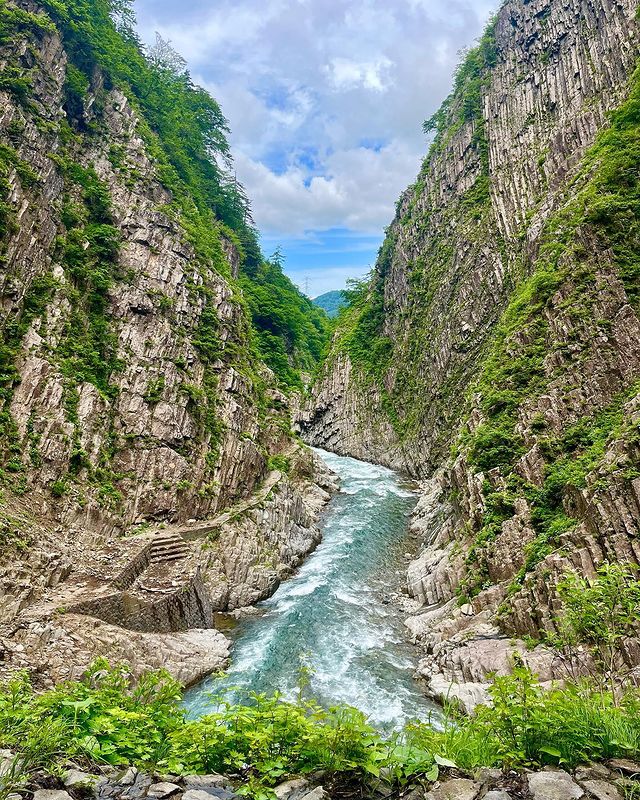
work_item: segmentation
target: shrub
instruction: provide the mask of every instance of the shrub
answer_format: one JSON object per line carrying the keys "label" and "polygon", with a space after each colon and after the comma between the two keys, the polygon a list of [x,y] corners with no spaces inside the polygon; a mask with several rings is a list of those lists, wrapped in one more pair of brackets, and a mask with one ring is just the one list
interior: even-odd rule
{"label": "shrub", "polygon": [[[16,675],[0,689],[0,747],[10,747],[22,756],[24,773],[44,767],[54,771],[67,759],[168,771],[174,774],[220,772],[237,776],[242,785],[240,791],[255,798],[269,797],[268,788],[292,775],[325,771],[328,780],[337,775],[342,785],[350,780],[377,784],[383,775],[387,789],[436,779],[439,767],[455,766],[470,771],[480,766],[518,767],[557,764],[572,766],[584,760],[623,756],[634,758],[640,754],[640,694],[634,689],[616,699],[585,684],[568,684],[565,688],[544,691],[522,662],[516,662],[512,675],[496,678],[490,690],[493,707],[480,707],[473,718],[464,718],[447,708],[442,730],[425,723],[412,723],[402,732],[386,739],[371,726],[362,712],[344,705],[325,710],[309,700],[286,704],[277,696],[252,695],[239,705],[223,704],[221,710],[197,720],[186,719],[178,684],[165,672],[147,673],[135,682],[125,667],[111,668],[104,660],[96,662],[82,681],[63,683],[53,690],[37,695],[25,674]],[[1,792],[16,786],[22,776],[6,777]]]}
{"label": "shrub", "polygon": [[638,565],[628,563],[604,563],[600,566],[595,579],[587,579],[572,571],[568,572],[558,586],[559,594],[564,604],[557,626],[559,633],[552,638],[552,642],[565,652],[565,663],[569,666],[574,664],[578,655],[586,649],[592,659],[590,663],[583,657],[579,659],[580,663],[592,667],[592,681],[609,688],[612,699],[616,704],[620,685],[629,670],[621,653],[621,644],[639,632],[638,609],[640,605],[640,581],[637,576]]}
{"label": "shrub", "polygon": [[68,484],[67,480],[63,479],[59,479],[52,482],[49,487],[51,493],[54,497],[59,498],[63,497],[68,491]]}
{"label": "shrub", "polygon": [[278,455],[270,456],[268,460],[268,466],[269,470],[277,470],[285,474],[289,474],[291,467],[291,463],[289,458],[281,454]]}

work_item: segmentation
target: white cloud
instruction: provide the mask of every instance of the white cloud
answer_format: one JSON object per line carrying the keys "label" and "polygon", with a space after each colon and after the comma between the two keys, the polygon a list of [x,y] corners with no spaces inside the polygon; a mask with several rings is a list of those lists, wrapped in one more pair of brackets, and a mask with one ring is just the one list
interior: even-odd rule
{"label": "white cloud", "polygon": [[327,69],[331,81],[336,90],[341,91],[362,87],[366,89],[381,91],[389,87],[390,83],[388,73],[392,63],[388,58],[383,57],[373,61],[359,63],[347,58],[337,57],[332,59]]}
{"label": "white cloud", "polygon": [[266,232],[287,235],[300,235],[311,229],[346,228],[360,232],[380,232],[389,223],[391,210],[395,201],[407,183],[407,177],[415,174],[418,158],[415,152],[400,141],[395,141],[377,151],[364,148],[337,151],[325,159],[325,174],[309,178],[301,167],[293,166],[278,175],[257,160],[246,157],[241,153],[236,156],[236,167],[239,179],[245,186],[250,187],[254,216],[260,228]]}
{"label": "white cloud", "polygon": [[343,0],[216,0],[196,0],[180,5],[174,0],[137,0],[142,34],[149,41],[156,29],[185,55],[195,79],[212,91],[230,122],[237,173],[252,201],[256,223],[266,234],[297,236],[308,230],[342,227],[361,232],[379,232],[392,218],[394,203],[402,189],[412,181],[427,147],[420,126],[447,94],[459,49],[472,43],[497,0]]}

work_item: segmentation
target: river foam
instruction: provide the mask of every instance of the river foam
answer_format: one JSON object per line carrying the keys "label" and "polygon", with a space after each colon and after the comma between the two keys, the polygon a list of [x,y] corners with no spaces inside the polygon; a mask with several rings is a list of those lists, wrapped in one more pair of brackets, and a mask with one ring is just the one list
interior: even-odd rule
{"label": "river foam", "polygon": [[235,636],[231,668],[224,678],[210,678],[188,693],[186,701],[191,714],[200,715],[217,707],[212,692],[236,701],[252,692],[281,693],[286,700],[295,698],[302,665],[310,671],[310,681],[306,693],[325,706],[344,702],[363,710],[375,724],[384,728],[399,727],[411,719],[429,719],[436,707],[425,698],[413,676],[414,652],[406,637],[400,612],[386,601],[390,585],[395,585],[404,568],[402,552],[407,533],[407,519],[417,499],[396,474],[385,468],[318,450],[319,454],[341,479],[341,490],[332,499],[322,521],[323,542],[290,580],[282,584],[272,598],[259,604],[260,614],[241,621]]}

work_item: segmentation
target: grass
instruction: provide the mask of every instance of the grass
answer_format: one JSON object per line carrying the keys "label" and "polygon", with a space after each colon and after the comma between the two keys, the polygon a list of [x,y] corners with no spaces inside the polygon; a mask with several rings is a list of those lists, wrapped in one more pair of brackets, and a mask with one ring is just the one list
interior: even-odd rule
{"label": "grass", "polygon": [[291,468],[291,459],[283,454],[279,454],[268,457],[268,468],[270,471],[277,470],[286,475],[290,474]]}
{"label": "grass", "polygon": [[[240,705],[225,705],[221,711],[192,721],[185,717],[179,685],[164,672],[147,673],[135,682],[124,667],[112,667],[99,660],[82,681],[65,683],[45,693],[35,693],[25,673],[16,675],[0,689],[0,746],[12,749],[22,757],[26,774],[40,768],[56,774],[69,759],[91,771],[102,764],[135,765],[142,769],[176,774],[217,772],[233,776],[242,793],[257,798],[272,798],[271,787],[289,777],[323,771],[325,783],[354,781],[386,791],[436,780],[440,769],[454,766],[467,773],[482,765],[515,768],[554,764],[570,767],[587,760],[621,756],[634,758],[640,754],[640,693],[633,689],[615,703],[610,696],[579,684],[568,684],[564,689],[542,690],[526,667],[516,663],[512,677],[496,678],[490,690],[494,707],[481,707],[472,719],[449,715],[441,731],[425,723],[411,723],[401,733],[385,738],[370,725],[362,713],[345,705],[324,709],[302,698],[296,703],[285,703],[277,696],[253,695]],[[12,782],[6,780],[0,794],[20,785],[19,775]],[[46,731],[46,747],[41,746]]]}

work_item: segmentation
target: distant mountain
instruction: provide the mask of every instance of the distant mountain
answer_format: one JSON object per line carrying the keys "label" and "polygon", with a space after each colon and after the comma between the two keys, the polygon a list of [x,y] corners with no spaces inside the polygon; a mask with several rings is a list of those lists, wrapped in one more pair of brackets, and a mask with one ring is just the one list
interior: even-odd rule
{"label": "distant mountain", "polygon": [[335,318],[337,315],[340,308],[346,304],[344,293],[340,290],[335,290],[323,294],[317,297],[312,300],[313,304],[325,310],[325,311],[330,318]]}

